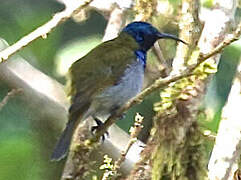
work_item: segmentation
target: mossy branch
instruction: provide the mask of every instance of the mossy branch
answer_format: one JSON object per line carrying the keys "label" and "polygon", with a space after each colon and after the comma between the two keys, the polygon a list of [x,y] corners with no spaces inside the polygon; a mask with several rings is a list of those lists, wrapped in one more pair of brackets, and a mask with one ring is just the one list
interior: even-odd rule
{"label": "mossy branch", "polygon": [[150,94],[156,90],[164,87],[171,83],[181,79],[187,77],[194,75],[194,70],[203,62],[209,58],[221,52],[225,47],[229,45],[233,42],[238,40],[241,34],[241,24],[240,22],[238,26],[236,29],[233,34],[222,41],[218,46],[208,53],[206,54],[199,53],[197,57],[197,63],[193,65],[188,66],[185,70],[182,71],[178,74],[171,75],[165,78],[160,78],[155,81],[155,82],[145,89],[139,94],[128,102],[114,114],[107,119],[104,124],[102,128],[98,131],[97,131],[96,135],[92,140],[92,142],[96,142],[107,130],[111,125],[115,123],[116,119],[119,117],[126,111],[133,106],[137,104],[140,104],[146,96]]}

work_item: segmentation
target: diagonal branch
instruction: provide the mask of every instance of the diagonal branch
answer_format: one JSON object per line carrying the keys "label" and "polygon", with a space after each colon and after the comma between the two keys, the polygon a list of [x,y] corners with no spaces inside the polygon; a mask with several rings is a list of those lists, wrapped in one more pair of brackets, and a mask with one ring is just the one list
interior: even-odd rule
{"label": "diagonal branch", "polygon": [[55,14],[52,19],[43,25],[39,27],[35,30],[22,38],[14,44],[12,45],[0,52],[0,63],[1,63],[6,60],[11,56],[30,43],[40,37],[44,38],[45,39],[46,38],[48,33],[50,32],[56,27],[60,24],[64,22],[69,18],[76,13],[81,9],[84,8],[92,2],[94,0],[86,0],[84,1],[77,1],[73,4],[70,6],[66,6],[65,10],[64,10],[61,12]]}
{"label": "diagonal branch", "polygon": [[94,142],[100,138],[107,130],[116,120],[119,117],[126,111],[131,107],[142,102],[144,98],[145,97],[150,94],[156,90],[164,87],[171,83],[179,80],[183,78],[188,77],[193,75],[193,71],[203,62],[209,58],[219,53],[227,46],[233,42],[238,40],[238,39],[241,34],[241,23],[240,23],[234,33],[230,36],[224,40],[215,48],[210,52],[204,55],[205,54],[199,54],[198,58],[197,59],[197,64],[192,65],[188,67],[184,70],[178,74],[171,75],[165,78],[161,78],[157,79],[154,83],[144,90],[134,98],[127,103],[113,115],[108,118],[105,122],[103,126],[97,133],[95,138],[93,138],[93,142]]}

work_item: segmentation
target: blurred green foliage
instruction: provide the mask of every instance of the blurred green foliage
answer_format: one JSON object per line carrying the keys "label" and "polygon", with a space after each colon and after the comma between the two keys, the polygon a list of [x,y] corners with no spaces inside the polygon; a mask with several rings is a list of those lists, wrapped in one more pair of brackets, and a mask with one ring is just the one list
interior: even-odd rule
{"label": "blurred green foliage", "polygon": [[[9,100],[8,104],[0,111],[0,124],[1,122],[0,131],[0,179],[4,179],[13,180],[18,179],[22,180],[33,179],[39,180],[43,178],[39,173],[40,169],[45,169],[44,165],[42,161],[37,160],[39,155],[38,149],[41,148],[36,137],[31,131],[30,124],[27,113],[24,109],[23,103],[16,97]],[[0,86],[1,91],[0,94],[0,99],[3,99],[3,96],[7,94],[8,88],[2,84]]]}
{"label": "blurred green foliage", "polygon": [[[42,132],[38,132],[38,128],[32,124],[33,115],[30,114],[23,103],[17,98],[12,98],[8,103],[0,112],[0,180],[25,180],[32,179],[36,180],[45,179],[59,179],[62,163],[49,163],[49,157],[53,147],[52,142],[47,140],[54,138],[48,136],[48,132],[44,134],[44,137],[40,138]],[[60,75],[57,68],[62,62],[65,67],[65,61],[72,61],[75,54],[77,56],[87,52],[101,41],[104,31],[106,25],[106,21],[103,16],[93,11],[86,21],[78,24],[70,20],[56,28],[54,31],[49,34],[47,39],[38,39],[18,53],[27,59],[31,64],[48,75],[64,83],[64,77]],[[0,37],[4,38],[10,45],[50,19],[54,13],[62,10],[64,6],[54,1],[44,0],[40,1],[24,0],[12,0],[8,1],[2,1],[0,7]],[[226,48],[222,56],[221,62],[218,68],[218,72],[215,76],[209,87],[207,96],[208,102],[206,106],[212,110],[213,114],[207,122],[205,118],[201,119],[201,124],[207,129],[216,133],[220,118],[221,110],[225,102],[230,89],[233,76],[235,72],[236,66],[240,58],[241,50],[240,41],[236,44]],[[145,117],[144,122],[146,128],[141,138],[146,141],[148,128],[151,126],[151,119],[154,114],[153,107],[153,103],[159,101],[159,92],[155,92],[140,105],[137,105],[128,112],[126,118],[116,122],[120,127],[128,131],[134,120],[135,113],[139,112]],[[10,89],[4,84],[0,82],[0,102]],[[212,0],[207,0],[202,3],[207,7],[211,6]],[[168,60],[174,56],[164,53]],[[169,0],[173,3],[177,2],[176,4],[181,3],[176,0]],[[48,142],[41,142],[44,138]],[[240,11],[237,12],[238,16],[240,16]],[[168,45],[167,49],[170,49]]]}
{"label": "blurred green foliage", "polygon": [[[36,180],[49,179],[59,179],[63,162],[55,163],[49,161],[50,154],[52,150],[57,137],[52,137],[48,136],[48,130],[40,132],[42,129],[41,124],[34,123],[35,118],[18,97],[14,97],[7,103],[0,112],[0,180],[25,180],[32,179]],[[56,74],[56,61],[64,48],[69,45],[74,41],[80,42],[74,47],[78,51],[84,50],[85,53],[99,43],[104,32],[106,22],[102,15],[92,11],[89,18],[85,22],[78,24],[70,20],[61,25],[48,35],[47,39],[38,39],[18,53],[30,62],[32,65],[48,75],[54,77],[64,84],[64,78]],[[61,10],[65,7],[56,1],[52,1],[44,0],[40,1],[22,0],[11,0],[9,1],[2,1],[0,7],[0,37],[4,38],[10,45],[52,18],[53,14]],[[0,102],[10,89],[0,81]],[[79,46],[80,43],[83,45]]]}
{"label": "blurred green foliage", "polygon": [[213,5],[213,0],[201,0],[202,7],[203,6],[209,8],[211,8]]}
{"label": "blurred green foliage", "polygon": [[223,106],[224,106],[228,96],[232,83],[233,78],[236,72],[236,68],[240,60],[241,52],[241,40],[240,40],[225,49],[222,55],[221,60],[218,67],[218,71],[215,75],[210,83],[205,100],[206,100],[205,107],[206,109],[210,109],[212,112],[210,116],[203,124],[210,130],[214,132],[217,132],[218,127],[220,120]]}
{"label": "blurred green foliage", "polygon": [[[2,140],[0,146],[1,146],[0,153],[1,158],[0,165],[0,175],[1,179],[5,179],[12,180],[21,179],[28,180],[33,179],[37,180],[38,179],[42,179],[39,173],[38,172],[40,168],[44,168],[42,162],[36,161],[35,158],[38,154],[34,151],[36,144],[35,145],[31,142],[36,142],[36,140],[34,139],[29,139],[29,136],[17,136],[10,137],[4,136],[7,137],[7,140]],[[15,133],[22,134],[18,132],[17,132]]]}

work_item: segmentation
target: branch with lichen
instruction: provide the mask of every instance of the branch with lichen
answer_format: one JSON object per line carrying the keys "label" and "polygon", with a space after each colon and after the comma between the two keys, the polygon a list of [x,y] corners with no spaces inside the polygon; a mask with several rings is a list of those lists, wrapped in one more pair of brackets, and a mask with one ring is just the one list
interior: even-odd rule
{"label": "branch with lichen", "polygon": [[200,64],[204,62],[211,57],[219,53],[221,53],[224,48],[229,45],[233,42],[238,40],[241,34],[241,23],[240,23],[235,31],[232,36],[229,36],[224,40],[215,48],[208,53],[207,54],[203,54],[199,52],[200,51],[195,52],[197,58],[197,63],[192,65],[189,65],[186,69],[182,71],[178,74],[171,75],[165,78],[160,78],[155,81],[155,82],[145,89],[139,94],[128,102],[113,115],[108,118],[103,125],[101,129],[97,131],[96,135],[97,136],[91,140],[95,141],[98,140],[106,131],[110,125],[111,126],[115,122],[117,118],[121,117],[122,114],[133,106],[142,102],[146,96],[157,90],[165,87],[171,83],[182,79],[186,77],[189,77],[195,75],[195,73],[199,73],[194,71],[200,66]]}
{"label": "branch with lichen", "polygon": [[[176,107],[177,100],[181,98],[189,98],[190,94],[186,86],[193,83],[187,80],[193,78],[197,68],[193,70],[193,75],[181,79],[170,84],[164,89],[161,92],[161,98],[160,102],[154,104],[154,110],[157,112],[153,120],[153,126],[148,143],[142,154],[142,158],[136,165],[128,179],[137,179],[141,177],[152,177],[152,179],[161,179],[166,178],[185,179],[185,173],[188,168],[187,163],[193,160],[186,157],[191,157],[199,153],[188,152],[189,145],[194,142],[191,138],[196,136],[193,131],[189,131],[189,139],[185,138],[186,124],[189,124],[184,117],[179,117]],[[181,16],[179,24],[180,32],[179,37],[190,44],[190,47],[180,43],[178,44],[175,58],[173,61],[173,69],[170,75],[182,73],[186,66],[190,55],[195,48],[198,40],[200,35],[201,29],[200,23],[198,17],[199,1],[182,0],[182,5]],[[196,51],[195,61],[197,66],[197,59],[199,55],[199,51]],[[187,174],[194,174],[197,170],[193,168],[193,172]],[[186,105],[180,105],[184,110]],[[188,179],[197,179],[196,177],[190,178]],[[185,111],[186,116],[188,116],[187,112]],[[191,164],[195,164],[194,160]],[[188,89],[193,88],[193,85]]]}
{"label": "branch with lichen", "polygon": [[[199,66],[203,63],[209,58],[219,53],[227,46],[231,43],[238,39],[239,35],[240,36],[241,22],[238,27],[234,33],[234,36],[226,38],[225,40],[220,43],[220,45],[215,48],[210,52],[206,54],[205,55],[198,52],[198,51],[194,53],[197,61],[197,63],[189,66],[178,74],[171,75],[163,79],[161,78],[156,80],[154,83],[144,90],[120,109],[113,115],[106,120],[101,129],[98,130],[95,137],[87,141],[87,145],[90,146],[97,143],[99,139],[116,120],[119,117],[126,111],[133,106],[142,102],[145,97],[153,92],[158,89],[163,88],[169,85],[170,83],[175,82],[184,78],[199,74],[200,73],[198,69]],[[194,131],[189,132],[192,134],[193,132]],[[78,150],[81,151],[81,149]]]}
{"label": "branch with lichen", "polygon": [[137,0],[136,3],[136,4],[134,8],[135,13],[136,12],[135,20],[138,21],[146,21],[150,19],[150,18],[154,16],[157,4],[157,0]]}
{"label": "branch with lichen", "polygon": [[[139,95],[128,103],[115,115],[116,117],[110,117],[114,119],[117,117],[134,105],[141,102],[144,98],[144,97],[148,95],[154,91],[160,88],[162,88],[166,86],[172,82],[175,82],[185,77],[189,77],[194,75],[199,72],[193,70],[196,70],[199,65],[204,61],[210,57],[217,54],[218,53],[220,53],[224,47],[225,47],[229,44],[234,41],[239,37],[240,33],[240,26],[239,24],[239,28],[234,34],[233,33],[234,37],[230,37],[229,36],[230,40],[227,39],[223,41],[224,42],[218,45],[213,51],[207,54],[202,54],[198,51],[196,51],[193,55],[193,57],[195,60],[196,58],[198,63],[193,65],[191,65],[185,70],[180,72],[180,73],[172,75],[171,76],[164,79],[158,79],[155,83],[145,90]],[[105,129],[109,128],[107,127],[109,126],[115,122],[110,120],[109,118],[109,125],[106,126],[106,124],[105,125]],[[45,34],[43,34],[43,37],[45,37]],[[99,138],[101,135],[101,133],[99,132],[100,133]],[[98,134],[97,132],[97,136],[98,138]],[[42,35],[38,36],[41,37],[41,36]],[[0,55],[2,55],[1,52]],[[16,52],[15,50],[14,53]],[[103,131],[102,134],[104,133]],[[236,32],[236,36],[235,34]]]}
{"label": "branch with lichen", "polygon": [[[202,34],[200,46],[200,50],[194,50],[186,61],[175,63],[182,66],[179,68],[175,69],[174,74],[178,74],[189,64],[199,64],[199,67],[194,70],[192,76],[184,78],[171,84],[161,92],[161,101],[155,108],[158,112],[153,121],[154,123],[150,139],[142,154],[142,158],[135,169],[134,169],[130,178],[131,179],[145,176],[145,172],[154,179],[170,178],[174,177],[177,179],[202,179],[206,174],[206,160],[203,152],[202,140],[197,123],[197,118],[198,108],[205,91],[206,86],[211,74],[216,72],[219,54],[220,48],[226,43],[231,43],[235,35],[238,39],[240,35],[240,25],[229,40],[229,38],[222,42],[224,36],[227,32],[228,22],[233,21],[231,16],[237,7],[232,8],[228,11],[224,11],[224,8],[218,6],[213,12],[213,18],[207,17],[204,32]],[[210,37],[210,31],[213,32],[212,25],[215,25],[216,15],[219,15],[223,13],[225,17],[221,18],[223,21],[216,26],[217,30]],[[209,57],[211,57],[208,61],[202,62],[202,58],[207,55],[203,47],[211,47],[207,50],[214,49],[213,53],[209,53]],[[185,53],[185,51],[180,53]]]}
{"label": "branch with lichen", "polygon": [[171,73],[176,73],[180,71],[181,70],[185,69],[188,60],[193,51],[196,47],[201,34],[202,29],[202,25],[199,19],[199,13],[200,5],[198,0],[182,0],[182,7],[180,21],[178,25],[180,30],[179,34],[179,38],[183,40],[189,44],[189,46],[185,46],[185,44],[180,43],[178,44],[175,59],[174,58],[173,63],[174,71]]}
{"label": "branch with lichen", "polygon": [[98,142],[99,138],[104,134],[111,125],[115,123],[116,119],[119,117],[126,111],[133,106],[142,102],[144,98],[145,97],[153,92],[158,89],[163,88],[170,84],[170,83],[175,82],[184,78],[192,76],[199,72],[198,70],[195,72],[196,69],[204,62],[209,58],[219,53],[227,46],[238,39],[238,38],[241,34],[241,23],[240,23],[237,28],[232,37],[230,36],[223,41],[215,48],[210,52],[206,54],[202,54],[198,51],[195,52],[197,63],[189,66],[178,74],[171,75],[163,79],[164,78],[157,79],[154,83],[144,90],[120,109],[113,115],[106,120],[101,129],[96,132],[96,136],[89,141],[88,140],[88,145]]}

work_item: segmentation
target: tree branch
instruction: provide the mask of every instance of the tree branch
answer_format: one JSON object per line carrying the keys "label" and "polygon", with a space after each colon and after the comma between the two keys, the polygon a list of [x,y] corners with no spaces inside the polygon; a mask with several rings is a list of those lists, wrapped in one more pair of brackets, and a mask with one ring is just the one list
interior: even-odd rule
{"label": "tree branch", "polygon": [[218,46],[208,53],[206,54],[202,54],[200,53],[197,59],[198,63],[187,67],[186,70],[182,71],[178,74],[171,75],[165,78],[161,78],[157,79],[154,83],[144,90],[134,98],[127,103],[121,108],[115,114],[108,118],[108,119],[104,124],[102,129],[98,131],[96,135],[96,139],[92,139],[95,141],[100,138],[113,123],[115,123],[116,119],[119,117],[126,111],[133,106],[142,102],[144,98],[145,97],[150,94],[156,90],[164,87],[171,83],[179,80],[183,78],[191,76],[195,73],[192,72],[203,62],[213,56],[219,53],[227,46],[233,42],[238,40],[238,39],[241,34],[241,23],[240,23],[235,31],[232,36],[229,37],[222,41]]}
{"label": "tree branch", "polygon": [[135,121],[133,126],[130,129],[130,139],[126,147],[122,153],[121,152],[121,157],[115,162],[114,166],[114,170],[117,171],[119,170],[117,169],[120,169],[121,164],[125,161],[127,154],[129,151],[131,147],[137,140],[137,138],[139,134],[143,127],[143,125],[142,125],[144,117],[142,117],[138,112],[135,117]]}
{"label": "tree branch", "polygon": [[[5,83],[10,87],[16,89],[21,89],[22,91],[21,98],[31,110],[30,112],[34,112],[34,116],[39,118],[36,119],[42,120],[51,119],[53,124],[55,128],[61,130],[67,120],[67,116],[68,102],[66,98],[65,94],[63,90],[63,86],[54,80],[50,78],[41,72],[34,68],[22,58],[18,55],[11,57],[10,61],[5,62],[0,64],[0,80]],[[6,42],[0,38],[0,51],[8,46]]]}
{"label": "tree branch", "polygon": [[124,22],[125,13],[125,9],[121,9],[121,8],[117,6],[111,11],[109,20],[108,21],[107,27],[106,27],[104,36],[102,40],[103,41],[107,41],[113,39],[117,37]]}
{"label": "tree branch", "polygon": [[6,60],[12,55],[14,54],[21,49],[26,46],[33,41],[40,37],[44,38],[43,39],[47,38],[47,34],[49,33],[56,27],[60,24],[64,22],[69,18],[80,10],[88,5],[93,0],[86,0],[84,1],[72,1],[71,6],[66,6],[65,10],[64,10],[61,12],[55,14],[52,19],[43,25],[39,27],[35,30],[22,38],[14,44],[12,45],[0,52],[0,63],[1,63]]}
{"label": "tree branch", "polygon": [[208,167],[209,171],[209,178],[212,180],[232,180],[234,173],[238,167],[237,162],[240,157],[241,151],[241,129],[240,118],[241,96],[240,94],[241,90],[241,83],[238,78],[238,75],[241,71],[241,64],[239,64],[238,71],[232,85],[230,93],[226,104],[223,109],[222,115],[222,119],[220,123],[217,135],[216,140],[211,156]]}
{"label": "tree branch", "polygon": [[[124,112],[134,105],[139,103],[143,101],[144,97],[148,95],[158,89],[167,86],[169,83],[177,81],[185,77],[192,76],[194,70],[200,63],[222,51],[222,49],[234,41],[237,40],[240,35],[241,24],[235,32],[232,37],[229,37],[220,44],[213,50],[209,53],[205,54],[199,54],[198,59],[198,63],[194,65],[190,66],[186,69],[177,74],[168,77],[163,79],[159,79],[155,81],[155,83],[150,86],[120,109],[115,115],[111,117],[105,122],[104,127],[101,131],[97,132],[97,140],[105,132],[107,128],[115,122],[114,119],[121,115]],[[0,53],[0,62],[4,61],[10,56],[34,40],[40,37],[45,37],[47,33],[51,32],[57,25],[64,21],[72,15],[76,11],[72,9],[73,10],[65,13],[70,15],[66,16],[63,16],[63,12],[67,10],[67,7],[64,11],[59,13],[55,15],[51,21],[55,19],[56,20],[53,24],[49,22],[44,25],[28,35],[28,36],[24,37],[15,44]],[[34,87],[32,80],[29,79],[30,81],[23,85],[21,83],[28,76],[24,75],[24,76],[20,78],[20,82],[19,85],[16,79],[16,86],[20,86],[20,87],[24,86],[32,90],[32,89],[38,93],[39,93],[39,89]],[[2,78],[6,78],[5,82],[6,81],[10,80],[4,76],[8,73],[3,64],[2,69]],[[41,96],[43,95],[49,97],[47,91],[43,93],[41,91]],[[51,28],[42,28],[49,23],[51,24]],[[86,4],[80,7],[86,7],[90,1],[85,1]],[[57,103],[54,101],[57,99],[53,99],[53,103]],[[61,100],[60,104],[62,105],[64,104]],[[11,72],[14,72],[14,69],[11,69]],[[33,85],[28,87],[29,83]],[[24,94],[28,96],[30,94],[26,93]],[[54,86],[57,84],[53,83],[52,85]],[[65,117],[66,115],[66,111],[64,111]],[[17,66],[12,64],[12,67]],[[59,113],[54,113],[55,116]],[[20,74],[24,72],[18,72]],[[11,63],[9,64],[11,68]],[[64,109],[66,110],[66,105]],[[60,124],[63,126],[63,123]]]}

